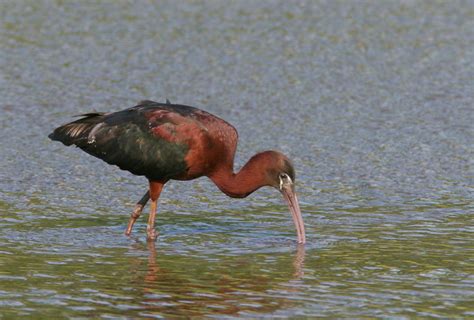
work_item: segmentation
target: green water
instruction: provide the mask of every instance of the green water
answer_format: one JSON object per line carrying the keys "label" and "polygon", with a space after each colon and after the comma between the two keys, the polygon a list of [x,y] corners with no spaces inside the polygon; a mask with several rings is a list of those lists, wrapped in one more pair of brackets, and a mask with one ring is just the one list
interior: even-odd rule
{"label": "green water", "polygon": [[[0,11],[0,319],[169,318],[325,318],[402,319],[423,318],[466,319],[474,317],[474,203],[473,198],[474,121],[472,80],[474,76],[474,6],[472,1],[405,1],[215,2],[124,2],[2,1]],[[229,199],[207,179],[168,183],[160,199],[157,218],[158,240],[154,245],[145,241],[147,206],[131,237],[123,236],[130,212],[148,187],[146,181],[96,159],[75,148],[67,148],[46,138],[53,128],[84,112],[121,110],[144,99],[195,105],[226,119],[238,129],[240,137],[235,166],[239,168],[257,151],[276,148],[287,154],[295,163],[297,189],[306,227],[307,245],[298,247],[292,219],[278,191],[265,187],[245,199]]]}
{"label": "green water", "polygon": [[[258,317],[263,314],[278,316],[294,315],[369,316],[394,315],[412,317],[419,315],[448,317],[472,312],[472,263],[466,255],[473,251],[471,221],[462,217],[453,217],[437,221],[433,219],[400,224],[385,223],[368,227],[363,225],[341,226],[334,225],[310,226],[308,232],[316,235],[308,248],[283,241],[265,239],[253,246],[248,245],[249,239],[239,239],[239,232],[211,232],[201,231],[183,218],[176,221],[182,231],[162,236],[156,245],[143,242],[143,225],[140,236],[125,240],[121,233],[123,228],[116,226],[108,219],[89,221],[78,219],[65,223],[51,221],[12,227],[22,214],[10,212],[1,230],[9,230],[8,240],[0,246],[1,254],[2,313],[5,317],[36,314],[44,317],[93,316],[188,316],[231,315]],[[362,215],[378,212],[377,207],[356,213]],[[421,212],[438,208],[417,208]],[[448,206],[452,209],[463,209],[459,206]],[[331,215],[321,215],[329,219]]]}

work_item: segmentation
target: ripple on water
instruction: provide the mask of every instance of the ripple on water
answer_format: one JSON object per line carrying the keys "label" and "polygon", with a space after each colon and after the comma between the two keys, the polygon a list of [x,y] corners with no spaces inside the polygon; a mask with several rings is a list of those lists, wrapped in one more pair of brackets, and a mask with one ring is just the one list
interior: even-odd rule
{"label": "ripple on water", "polygon": [[[281,2],[155,2],[48,3],[3,1],[0,40],[2,59],[0,84],[0,304],[4,318],[40,317],[45,318],[172,318],[176,317],[215,318],[321,317],[466,318],[473,317],[472,182],[472,60],[472,10],[463,2],[301,2],[289,4]],[[132,237],[122,235],[132,208],[146,190],[147,182],[93,158],[75,148],[67,148],[46,138],[53,128],[81,112],[119,110],[133,105],[140,99],[169,100],[199,106],[226,119],[237,127],[240,137],[235,168],[240,168],[251,155],[262,149],[280,149],[295,161],[297,188],[306,226],[308,244],[297,247],[292,219],[277,190],[263,189],[243,200],[230,200],[206,179],[168,183],[160,201],[157,225],[161,235],[156,245],[145,241],[146,214],[138,221]]]}

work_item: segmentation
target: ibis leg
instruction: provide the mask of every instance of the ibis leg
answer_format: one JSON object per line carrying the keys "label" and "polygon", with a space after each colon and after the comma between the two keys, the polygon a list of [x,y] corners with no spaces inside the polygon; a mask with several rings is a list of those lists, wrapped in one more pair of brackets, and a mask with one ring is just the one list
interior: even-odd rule
{"label": "ibis leg", "polygon": [[134,224],[140,215],[144,207],[148,201],[150,197],[149,195],[149,191],[147,191],[141,199],[141,200],[137,202],[128,222],[128,226],[125,232],[125,235],[130,235]]}
{"label": "ibis leg", "polygon": [[164,184],[165,183],[150,181],[150,190],[149,192],[151,201],[150,210],[150,214],[148,219],[147,232],[147,240],[151,241],[155,241],[158,237],[158,233],[155,229],[155,220],[157,208],[157,202],[163,188]]}

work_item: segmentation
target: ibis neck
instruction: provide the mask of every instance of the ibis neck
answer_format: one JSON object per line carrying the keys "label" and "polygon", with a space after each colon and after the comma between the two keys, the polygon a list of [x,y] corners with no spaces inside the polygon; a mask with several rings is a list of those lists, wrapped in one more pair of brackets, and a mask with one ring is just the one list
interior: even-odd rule
{"label": "ibis neck", "polygon": [[238,173],[234,173],[231,165],[225,167],[219,168],[208,177],[216,184],[219,189],[227,195],[234,198],[243,198],[247,196],[258,189],[263,186],[269,185],[266,180],[265,171],[265,165],[263,159],[256,155],[247,162]]}

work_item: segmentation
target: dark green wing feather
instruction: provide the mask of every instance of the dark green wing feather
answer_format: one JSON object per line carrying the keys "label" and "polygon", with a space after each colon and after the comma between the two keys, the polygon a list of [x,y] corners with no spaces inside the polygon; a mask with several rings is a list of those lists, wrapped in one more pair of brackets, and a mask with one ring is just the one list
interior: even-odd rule
{"label": "dark green wing feather", "polygon": [[[60,141],[66,145],[75,145],[90,154],[101,159],[110,164],[116,165],[122,169],[127,170],[137,175],[143,175],[152,180],[167,180],[184,173],[187,169],[185,158],[189,148],[187,144],[183,142],[169,141],[153,133],[152,130],[162,125],[171,126],[176,124],[166,115],[175,111],[170,109],[169,105],[148,102],[141,105],[121,111],[107,114],[101,113],[87,113],[80,119],[57,128],[49,137],[53,140]],[[157,112],[163,113],[158,120],[150,121],[150,115]]]}

